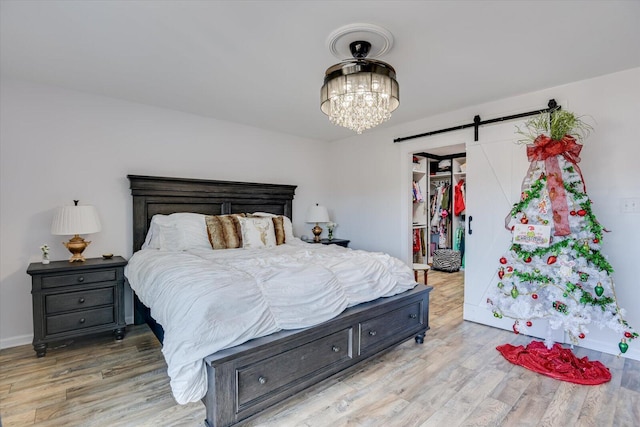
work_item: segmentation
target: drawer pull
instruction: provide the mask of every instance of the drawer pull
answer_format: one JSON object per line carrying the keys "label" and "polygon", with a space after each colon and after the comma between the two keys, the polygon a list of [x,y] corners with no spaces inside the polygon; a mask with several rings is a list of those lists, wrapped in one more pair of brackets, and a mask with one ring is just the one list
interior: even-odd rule
{"label": "drawer pull", "polygon": [[409,315],[409,318],[412,319],[416,319],[418,317],[417,314],[413,313]]}
{"label": "drawer pull", "polygon": [[332,345],[332,351],[337,353],[338,352],[340,351],[340,347],[334,345],[333,347]]}
{"label": "drawer pull", "polygon": [[80,297],[78,301],[81,305],[83,303],[85,302],[85,298],[81,297]]}
{"label": "drawer pull", "polygon": [[258,378],[258,382],[261,384],[266,384],[267,380],[265,377],[261,376]]}
{"label": "drawer pull", "polygon": [[83,276],[79,276],[78,278],[78,282],[84,282],[84,280],[85,280]]}
{"label": "drawer pull", "polygon": [[369,333],[370,336],[374,336],[378,333],[374,330],[370,330]]}
{"label": "drawer pull", "polygon": [[81,318],[79,321],[80,325],[81,324],[85,323],[86,319],[85,318]]}

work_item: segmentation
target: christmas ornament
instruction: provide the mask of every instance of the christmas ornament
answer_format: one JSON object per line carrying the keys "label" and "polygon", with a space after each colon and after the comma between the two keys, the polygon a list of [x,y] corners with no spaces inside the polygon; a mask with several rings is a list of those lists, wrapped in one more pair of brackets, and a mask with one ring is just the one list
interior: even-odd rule
{"label": "christmas ornament", "polygon": [[549,258],[547,260],[547,264],[550,265],[554,264],[556,262],[557,258],[558,257],[551,255],[553,256],[549,256]]}
{"label": "christmas ornament", "polygon": [[531,295],[531,296],[534,300],[538,298],[538,295],[534,293],[534,294]]}
{"label": "christmas ornament", "polygon": [[566,314],[567,312],[567,305],[563,303],[560,301],[556,301],[552,303],[553,307],[553,308],[559,312]]}
{"label": "christmas ornament", "polygon": [[624,336],[627,338],[631,338],[632,336],[632,334],[631,333],[627,331],[627,332],[624,333]]}
{"label": "christmas ornament", "polygon": [[597,285],[594,289],[595,292],[598,297],[602,296],[604,291],[604,289],[599,281]]}
{"label": "christmas ornament", "polygon": [[585,334],[584,333],[580,333],[578,337],[581,339],[584,339],[585,338]]}
{"label": "christmas ornament", "polygon": [[511,295],[514,299],[518,297],[519,293],[518,289],[514,286],[513,287],[511,290]]}
{"label": "christmas ornament", "polygon": [[498,271],[498,275],[501,280],[503,278],[505,273],[504,274],[504,269],[502,268]]}
{"label": "christmas ornament", "polygon": [[626,353],[626,352],[628,349],[628,345],[624,339],[618,344],[621,353]]}
{"label": "christmas ornament", "polygon": [[506,264],[507,263],[507,259],[505,257],[501,257],[500,259],[500,263],[502,264]]}
{"label": "christmas ornament", "polygon": [[529,328],[530,327],[532,326],[532,322],[531,321],[527,321],[526,324]]}

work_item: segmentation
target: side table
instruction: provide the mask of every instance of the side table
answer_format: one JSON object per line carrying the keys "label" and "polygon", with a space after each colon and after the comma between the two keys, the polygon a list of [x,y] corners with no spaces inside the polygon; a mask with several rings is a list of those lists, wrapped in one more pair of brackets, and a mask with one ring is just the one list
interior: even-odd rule
{"label": "side table", "polygon": [[48,343],[110,330],[113,330],[117,341],[123,339],[126,332],[126,326],[124,318],[124,268],[127,262],[124,258],[117,256],[110,259],[94,258],[81,263],[70,263],[66,261],[54,261],[47,265],[38,262],[29,264],[27,272],[32,278],[33,325],[34,329],[33,347],[38,357],[45,356]]}

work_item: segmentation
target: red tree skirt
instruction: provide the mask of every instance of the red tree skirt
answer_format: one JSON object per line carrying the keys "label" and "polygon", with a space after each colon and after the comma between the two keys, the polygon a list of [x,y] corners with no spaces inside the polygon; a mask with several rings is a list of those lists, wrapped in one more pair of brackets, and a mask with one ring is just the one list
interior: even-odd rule
{"label": "red tree skirt", "polygon": [[516,347],[509,344],[498,346],[497,350],[511,363],[522,366],[535,372],[560,380],[585,385],[598,385],[611,380],[611,373],[600,361],[589,361],[587,357],[578,359],[570,349],[564,348],[556,342],[550,350],[541,342],[533,341],[525,347],[521,346]]}

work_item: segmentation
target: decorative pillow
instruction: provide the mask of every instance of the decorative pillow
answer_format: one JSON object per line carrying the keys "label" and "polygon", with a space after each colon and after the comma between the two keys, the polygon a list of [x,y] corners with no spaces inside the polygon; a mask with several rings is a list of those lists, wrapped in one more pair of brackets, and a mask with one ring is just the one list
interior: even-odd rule
{"label": "decorative pillow", "polygon": [[[285,235],[285,243],[294,241],[294,236],[292,223],[290,218],[284,215],[280,215],[283,219]],[[263,212],[255,212],[249,215],[259,217],[271,217],[271,218],[279,216],[274,214]]]}
{"label": "decorative pillow", "polygon": [[175,213],[170,215],[154,215],[152,219],[145,243],[144,247],[172,251],[181,251],[198,248],[209,248],[210,246],[204,219],[204,215],[193,213]]}
{"label": "decorative pillow", "polygon": [[281,245],[285,243],[286,239],[284,225],[284,220],[283,216],[278,216],[270,218],[273,222],[276,244],[277,245]]}
{"label": "decorative pillow", "polygon": [[242,239],[242,244],[243,248],[268,248],[276,246],[276,241],[273,222],[271,218],[267,217],[240,217],[238,219],[241,225]]}
{"label": "decorative pillow", "polygon": [[229,215],[206,216],[205,220],[209,243],[211,248],[216,249],[232,249],[242,247],[242,238],[240,225],[238,218],[242,217],[242,214],[232,214]]}

